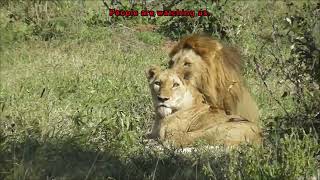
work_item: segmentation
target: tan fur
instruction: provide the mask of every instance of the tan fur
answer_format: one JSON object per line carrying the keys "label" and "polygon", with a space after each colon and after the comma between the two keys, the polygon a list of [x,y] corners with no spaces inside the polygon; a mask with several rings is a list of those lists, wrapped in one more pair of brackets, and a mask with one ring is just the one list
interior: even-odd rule
{"label": "tan fur", "polygon": [[184,38],[173,48],[170,54],[169,68],[174,69],[177,71],[183,71],[184,75],[184,79],[188,81],[196,87],[204,95],[207,102],[213,109],[220,109],[229,115],[239,115],[247,119],[252,122],[258,122],[259,117],[258,108],[254,100],[245,86],[241,74],[241,69],[240,54],[238,50],[234,48],[225,46],[210,37],[201,35],[192,35]]}
{"label": "tan fur", "polygon": [[[180,78],[176,72],[172,70],[161,71],[160,67],[152,66],[146,72],[147,77],[149,81],[149,87],[151,91],[154,106],[156,114],[156,116],[154,124],[150,134],[149,135],[150,138],[154,138],[159,137],[159,133],[163,118],[165,117],[168,112],[171,114],[179,110],[187,109],[194,105],[201,104],[204,100],[202,94],[194,92],[197,91],[195,88],[191,88],[187,89],[187,85],[186,85],[184,80]],[[169,98],[169,100],[164,103],[159,102],[158,97]],[[184,101],[173,101],[174,97],[177,97]],[[179,83],[179,87],[172,88],[174,83]],[[192,102],[188,102],[188,95],[192,96]],[[160,106],[164,105],[164,104],[171,107],[163,110],[165,108]],[[158,87],[155,83],[158,82],[162,84]]]}
{"label": "tan fur", "polygon": [[[147,75],[156,113],[156,117],[153,129],[150,135],[151,138],[158,138],[167,143],[172,143],[177,146],[189,146],[198,140],[204,140],[211,144],[237,145],[244,142],[257,143],[261,143],[260,128],[255,123],[247,121],[247,120],[239,116],[226,115],[223,110],[216,109],[212,109],[209,105],[205,103],[203,95],[191,84],[183,78],[185,73],[181,72],[177,72],[173,69],[169,69],[161,71],[159,67],[152,67],[147,70]],[[162,111],[159,112],[159,107],[163,102],[158,100],[158,97],[167,97],[167,107],[172,109],[169,114],[161,115]],[[175,87],[174,84],[178,82],[179,86]],[[180,101],[172,101],[175,99],[180,99]],[[191,100],[189,95],[189,94],[191,94]]]}

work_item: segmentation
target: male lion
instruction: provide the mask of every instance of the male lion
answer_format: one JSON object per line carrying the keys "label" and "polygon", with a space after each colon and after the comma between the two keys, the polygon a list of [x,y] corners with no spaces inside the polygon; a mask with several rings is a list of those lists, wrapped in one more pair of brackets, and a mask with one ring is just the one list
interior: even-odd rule
{"label": "male lion", "polygon": [[172,142],[178,146],[188,146],[201,139],[206,141],[211,144],[215,144],[236,145],[245,142],[260,143],[261,139],[259,127],[255,123],[247,121],[239,116],[233,116],[227,115],[222,111],[217,109],[213,109],[207,104],[204,101],[203,95],[187,81],[183,78],[184,74],[171,69],[161,71],[160,67],[153,66],[147,70],[147,75],[156,113],[156,118],[151,133],[151,138],[158,138],[166,142]]}
{"label": "male lion", "polygon": [[169,62],[169,68],[179,71],[183,71],[185,79],[195,86],[205,97],[206,102],[214,109],[220,109],[229,115],[238,115],[252,122],[257,122],[259,118],[258,108],[254,100],[245,86],[241,76],[241,65],[239,52],[234,48],[222,46],[222,44],[208,36],[200,35],[192,35],[184,38],[173,48],[169,55],[171,59]]}

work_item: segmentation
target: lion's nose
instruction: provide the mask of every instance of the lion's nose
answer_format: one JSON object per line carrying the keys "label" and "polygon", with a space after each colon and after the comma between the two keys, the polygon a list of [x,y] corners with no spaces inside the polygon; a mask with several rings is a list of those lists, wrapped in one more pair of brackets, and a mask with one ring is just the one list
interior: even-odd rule
{"label": "lion's nose", "polygon": [[158,99],[161,103],[162,102],[169,100],[169,97],[159,96],[158,95]]}

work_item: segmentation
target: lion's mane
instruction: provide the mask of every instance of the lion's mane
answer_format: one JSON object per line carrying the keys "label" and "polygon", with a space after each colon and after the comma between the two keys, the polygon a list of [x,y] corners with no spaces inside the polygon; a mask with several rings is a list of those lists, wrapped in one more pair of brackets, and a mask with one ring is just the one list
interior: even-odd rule
{"label": "lion's mane", "polygon": [[[249,120],[254,122],[258,120],[258,109],[254,100],[245,86],[241,73],[241,61],[239,49],[232,47],[223,45],[218,41],[206,35],[190,35],[180,40],[176,46],[172,50],[169,55],[171,59],[169,63],[169,68],[175,68],[179,70],[183,69],[185,74],[185,79],[189,80],[192,84],[198,88],[200,92],[204,95],[207,102],[212,108],[221,109],[230,115],[239,115]],[[185,68],[182,62],[184,58],[176,57],[174,56],[182,56],[188,52],[187,50],[192,50],[197,55],[201,57],[201,60],[196,62],[199,66],[195,69],[191,68]],[[175,61],[171,60],[175,57]]]}

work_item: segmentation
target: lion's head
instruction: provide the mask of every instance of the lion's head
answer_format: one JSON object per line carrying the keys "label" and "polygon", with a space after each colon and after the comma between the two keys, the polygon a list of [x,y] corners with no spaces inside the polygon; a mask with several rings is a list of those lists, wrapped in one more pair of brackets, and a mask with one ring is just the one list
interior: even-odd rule
{"label": "lion's head", "polygon": [[[229,87],[240,81],[239,72],[240,74],[240,58],[238,58],[239,54],[237,50],[225,47],[217,41],[207,36],[201,35],[191,35],[193,36],[188,36],[181,40],[172,50],[170,54],[169,68],[179,69],[184,71],[184,79],[188,80],[200,90],[206,96],[209,103],[218,107],[223,106],[221,94],[227,92],[228,88]],[[235,101],[237,101],[237,94],[238,89],[234,88],[230,93]]]}
{"label": "lion's head", "polygon": [[[239,51],[235,48],[226,46],[208,36],[202,35],[191,35],[180,40],[170,53],[169,68],[182,73],[185,80],[194,86],[204,95],[205,99],[209,105],[214,108],[223,110],[228,114],[240,115],[250,120],[254,121],[258,118],[257,115],[258,114],[256,104],[245,87],[244,83],[242,81],[240,55]],[[245,103],[249,101],[249,105]],[[243,109],[239,109],[240,106]]]}
{"label": "lion's head", "polygon": [[182,74],[170,69],[162,70],[157,66],[151,66],[146,72],[149,83],[150,88],[156,112],[162,118],[182,109],[186,109],[190,107],[195,103],[194,101],[193,88],[188,85],[184,80]]}

